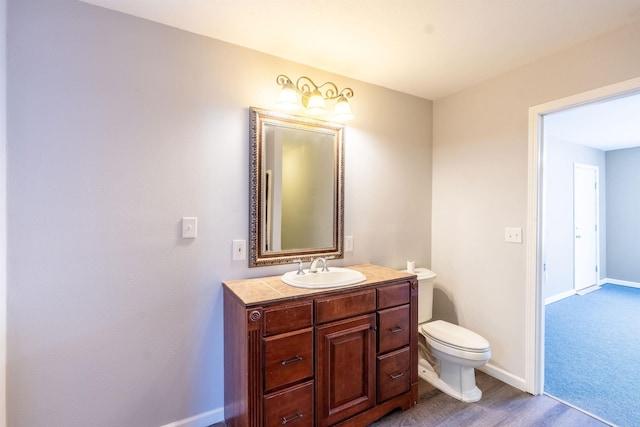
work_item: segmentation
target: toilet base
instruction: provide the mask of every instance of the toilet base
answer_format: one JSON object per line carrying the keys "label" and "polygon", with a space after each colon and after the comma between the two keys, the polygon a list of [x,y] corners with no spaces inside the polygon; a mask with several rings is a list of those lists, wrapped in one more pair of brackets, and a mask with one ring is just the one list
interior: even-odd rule
{"label": "toilet base", "polygon": [[[431,384],[433,386],[445,393],[463,402],[469,403],[479,401],[483,395],[481,391],[475,384],[475,380],[473,387],[466,390],[459,390],[442,380],[426,359],[420,358],[418,365],[418,373],[419,377]],[[473,367],[469,369],[473,371]]]}

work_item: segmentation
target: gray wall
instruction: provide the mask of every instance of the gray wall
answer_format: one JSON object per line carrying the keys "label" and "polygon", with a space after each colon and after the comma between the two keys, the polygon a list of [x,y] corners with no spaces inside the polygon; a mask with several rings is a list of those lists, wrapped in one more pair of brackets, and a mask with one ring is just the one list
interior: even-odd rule
{"label": "gray wall", "polygon": [[[355,250],[340,265],[368,262],[400,268],[409,257],[438,273],[437,286],[450,298],[461,323],[484,335],[492,344],[492,368],[517,382],[524,377],[525,343],[525,248],[504,242],[504,226],[525,226],[527,177],[527,111],[530,106],[640,76],[640,24],[632,25],[437,101],[433,110],[430,102],[72,0],[8,0],[8,319],[7,354],[9,426],[156,426],[200,415],[200,422],[220,420],[223,397],[221,280],[283,273],[292,267],[248,269],[246,262],[231,262],[231,239],[248,238],[248,106],[269,107],[277,95],[276,74],[309,75],[354,88],[354,119],[346,130],[346,191],[345,234],[355,236]],[[199,218],[199,239],[187,242],[179,238],[179,218],[193,215]],[[432,117],[433,121],[433,222],[431,217]]]}
{"label": "gray wall", "polygon": [[[7,285],[6,281],[7,239],[6,203],[7,175],[6,153],[7,143],[7,131],[6,86],[7,80],[6,71],[7,67],[6,60],[6,35],[0,39],[0,338],[0,382],[0,427],[6,427],[6,340],[7,320],[6,311],[7,303],[6,296]],[[0,0],[0,34],[6,34],[6,0]]]}
{"label": "gray wall", "polygon": [[[545,154],[544,251],[547,271],[543,280],[543,298],[549,298],[573,290],[573,203],[573,163],[581,163],[594,165],[600,167],[600,269],[599,278],[640,283],[640,268],[637,255],[640,251],[640,201],[634,194],[640,186],[640,148],[614,150],[606,152],[548,137],[545,140]],[[553,132],[549,128],[544,132]]]}
{"label": "gray wall", "polygon": [[[432,102],[317,70],[225,43],[71,0],[9,0],[8,19],[8,414],[11,427],[44,426],[158,426],[196,416],[192,425],[207,425],[222,419],[224,366],[221,281],[285,273],[293,266],[248,269],[246,261],[231,261],[231,240],[248,238],[248,106],[270,108],[277,95],[275,77],[281,73],[351,86],[356,94],[351,103],[356,117],[346,128],[345,234],[354,236],[354,251],[336,266],[369,262],[400,269],[411,258],[419,265],[430,266]],[[198,216],[198,239],[185,241],[179,236],[181,216]]]}
{"label": "gray wall", "polygon": [[542,281],[543,299],[553,297],[573,290],[574,276],[574,222],[573,209],[574,163],[580,163],[599,167],[600,245],[600,263],[599,278],[606,277],[607,266],[606,221],[607,216],[606,195],[606,175],[605,152],[558,139],[548,135],[554,131],[545,127],[544,152],[543,183],[543,224],[544,260],[546,271]]}
{"label": "gray wall", "polygon": [[640,148],[630,148],[610,151],[606,152],[607,182],[607,266],[607,277],[613,279],[640,283],[640,264],[639,260],[640,248],[640,198],[637,193],[640,188]]}

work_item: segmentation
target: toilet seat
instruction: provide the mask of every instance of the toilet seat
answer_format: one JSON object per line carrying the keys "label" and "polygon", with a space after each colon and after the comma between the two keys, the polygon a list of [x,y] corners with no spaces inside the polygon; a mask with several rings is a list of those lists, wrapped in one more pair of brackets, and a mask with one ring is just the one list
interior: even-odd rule
{"label": "toilet seat", "polygon": [[424,323],[419,326],[420,333],[424,335],[430,345],[434,348],[441,351],[458,357],[479,360],[490,357],[490,346],[487,340],[481,336],[465,328],[440,320]]}

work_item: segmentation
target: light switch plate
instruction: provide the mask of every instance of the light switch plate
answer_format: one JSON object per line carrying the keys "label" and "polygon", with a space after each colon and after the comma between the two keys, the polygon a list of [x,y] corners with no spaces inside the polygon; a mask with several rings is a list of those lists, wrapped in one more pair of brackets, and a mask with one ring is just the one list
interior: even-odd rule
{"label": "light switch plate", "polygon": [[522,243],[522,228],[518,227],[506,227],[505,230],[505,241],[511,243]]}
{"label": "light switch plate", "polygon": [[233,240],[232,247],[232,260],[236,261],[237,260],[246,260],[246,240]]}
{"label": "light switch plate", "polygon": [[182,238],[197,238],[197,217],[182,217]]}

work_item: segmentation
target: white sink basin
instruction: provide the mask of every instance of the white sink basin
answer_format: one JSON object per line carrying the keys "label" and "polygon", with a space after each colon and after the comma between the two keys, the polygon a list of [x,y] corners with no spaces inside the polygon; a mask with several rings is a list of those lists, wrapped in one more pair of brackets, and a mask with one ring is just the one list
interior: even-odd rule
{"label": "white sink basin", "polygon": [[305,275],[298,275],[297,270],[286,273],[282,276],[282,281],[287,284],[296,287],[312,289],[330,288],[351,285],[365,281],[366,277],[360,272],[346,268],[334,267],[328,267],[329,272],[322,272],[319,268],[317,273],[309,273],[308,269],[303,270]]}

